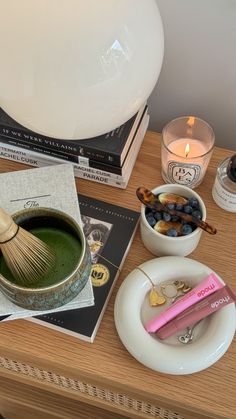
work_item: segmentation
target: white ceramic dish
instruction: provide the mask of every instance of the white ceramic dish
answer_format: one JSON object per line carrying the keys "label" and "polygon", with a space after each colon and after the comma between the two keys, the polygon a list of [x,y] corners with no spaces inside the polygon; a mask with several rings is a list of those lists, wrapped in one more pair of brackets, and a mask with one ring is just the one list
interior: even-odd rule
{"label": "white ceramic dish", "polygon": [[[159,307],[150,307],[148,301],[148,295],[151,288],[151,283],[147,276],[138,269],[134,269],[123,282],[117,294],[114,311],[116,328],[120,338],[127,350],[140,362],[151,369],[164,373],[179,375],[195,373],[209,367],[222,357],[228,348],[234,336],[236,324],[235,305],[230,304],[200,322],[194,331],[194,339],[190,344],[184,345],[177,340],[180,333],[162,341],[146,332],[144,325],[167,305]],[[168,283],[172,280],[182,280],[189,284],[193,287],[213,271],[202,263],[184,257],[168,256],[144,262],[140,267],[151,279],[154,284]]]}
{"label": "white ceramic dish", "polygon": [[[146,248],[152,253],[157,256],[186,256],[193,252],[197,246],[201,237],[203,230],[198,227],[189,235],[177,237],[169,237],[156,231],[149,225],[145,215],[145,206],[142,204],[141,209],[140,228],[142,241]],[[194,197],[198,199],[202,214],[202,219],[206,221],[206,208],[204,203],[199,194],[186,186],[175,184],[164,184],[152,190],[153,194],[168,193],[173,193],[187,198]]]}

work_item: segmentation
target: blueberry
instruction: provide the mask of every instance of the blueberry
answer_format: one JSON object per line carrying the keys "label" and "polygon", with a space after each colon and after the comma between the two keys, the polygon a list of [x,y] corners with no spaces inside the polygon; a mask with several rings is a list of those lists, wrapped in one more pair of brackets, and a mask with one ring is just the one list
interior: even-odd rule
{"label": "blueberry", "polygon": [[156,211],[153,215],[156,220],[157,221],[163,220],[162,219],[162,214],[160,212]]}
{"label": "blueberry", "polygon": [[146,216],[150,214],[152,214],[152,209],[151,209],[147,207],[146,208],[145,212]]}
{"label": "blueberry", "polygon": [[186,205],[184,208],[184,212],[187,214],[191,214],[193,210],[193,209],[190,205]]}
{"label": "blueberry", "polygon": [[171,228],[169,229],[168,229],[166,234],[168,235],[166,236],[173,237],[177,237],[178,235],[177,231],[175,230],[177,229]]}
{"label": "blueberry", "polygon": [[201,213],[199,210],[195,210],[192,212],[192,216],[198,219],[201,219],[202,218]]}
{"label": "blueberry", "polygon": [[165,212],[163,212],[163,220],[168,222],[169,221],[171,220],[171,215]]}
{"label": "blueberry", "polygon": [[156,219],[151,215],[147,215],[146,217],[147,221],[151,227],[154,227],[156,223]]}
{"label": "blueberry", "polygon": [[167,207],[169,210],[174,210],[175,206],[175,204],[173,203],[169,203],[168,202]]}
{"label": "blueberry", "polygon": [[187,235],[191,233],[192,233],[193,230],[192,229],[191,225],[187,224],[185,224],[184,226],[183,224],[181,231],[183,235]]}
{"label": "blueberry", "polygon": [[183,205],[181,204],[176,204],[176,210],[181,211],[183,210]]}
{"label": "blueberry", "polygon": [[197,199],[198,198],[192,197],[190,198],[189,199],[189,204],[191,207],[197,209],[195,208],[199,208],[199,203]]}
{"label": "blueberry", "polygon": [[177,222],[179,219],[179,217],[175,215],[174,216],[173,215],[171,219],[173,222]]}

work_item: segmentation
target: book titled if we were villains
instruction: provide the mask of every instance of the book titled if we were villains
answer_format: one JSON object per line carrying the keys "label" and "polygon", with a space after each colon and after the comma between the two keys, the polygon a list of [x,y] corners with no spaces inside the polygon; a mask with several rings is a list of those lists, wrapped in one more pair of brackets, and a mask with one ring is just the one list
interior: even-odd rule
{"label": "book titled if we were villains", "polygon": [[92,264],[91,276],[95,305],[90,307],[47,314],[26,319],[64,333],[66,333],[89,342],[93,342],[111,294],[134,236],[139,221],[140,213],[129,209],[114,205],[82,195],[78,195],[83,227],[91,252],[93,265]]}
{"label": "book titled if we were villains", "polygon": [[145,103],[137,113],[122,125],[107,133],[93,138],[76,140],[54,139],[29,130],[10,117],[4,110],[0,108],[0,140],[8,145],[12,145],[33,151],[60,158],[63,158],[69,161],[81,164],[85,164],[98,169],[109,171],[109,167],[116,167],[120,168],[123,164],[136,134],[142,119],[148,107]]}

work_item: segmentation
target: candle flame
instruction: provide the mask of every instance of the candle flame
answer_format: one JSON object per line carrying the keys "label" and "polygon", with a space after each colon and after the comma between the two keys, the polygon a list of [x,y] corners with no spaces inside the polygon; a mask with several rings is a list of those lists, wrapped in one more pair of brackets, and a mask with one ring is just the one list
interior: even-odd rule
{"label": "candle flame", "polygon": [[190,116],[187,122],[187,124],[191,127],[194,125],[195,121],[195,117],[194,116]]}
{"label": "candle flame", "polygon": [[190,151],[190,147],[188,142],[185,148],[185,155],[187,158]]}

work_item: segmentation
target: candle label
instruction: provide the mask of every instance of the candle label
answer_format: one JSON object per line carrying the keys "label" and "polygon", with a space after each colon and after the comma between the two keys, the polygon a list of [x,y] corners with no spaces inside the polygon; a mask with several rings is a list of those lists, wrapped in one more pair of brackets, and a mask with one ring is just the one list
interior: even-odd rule
{"label": "candle label", "polygon": [[196,164],[187,164],[180,162],[173,161],[169,161],[168,166],[168,177],[172,183],[176,183],[184,185],[191,186],[195,184],[198,180],[200,176],[201,170],[201,166]]}

